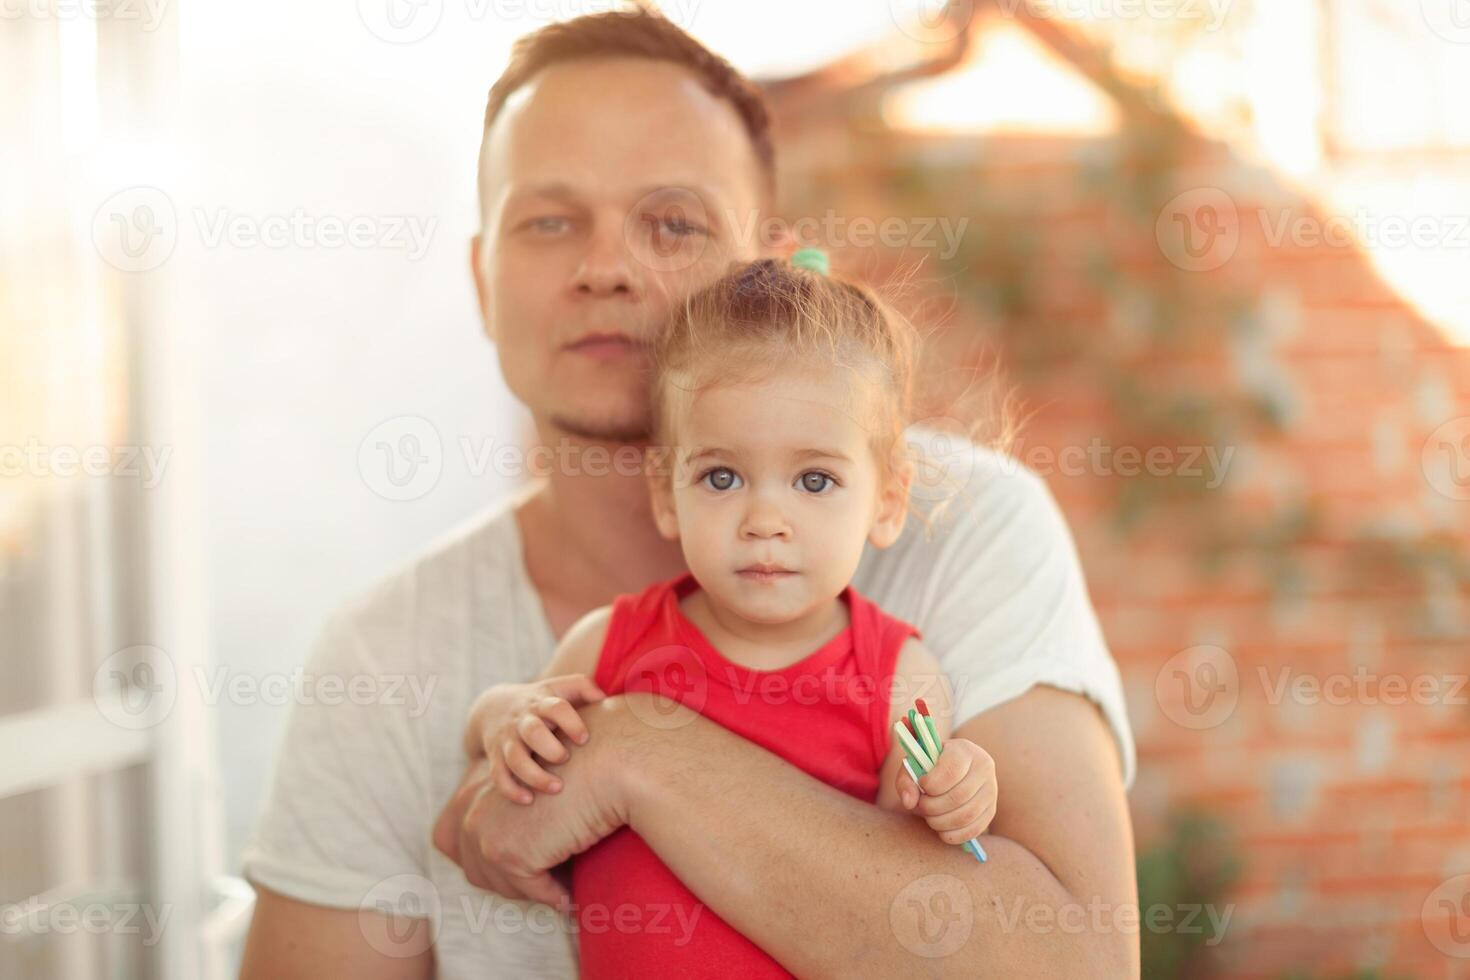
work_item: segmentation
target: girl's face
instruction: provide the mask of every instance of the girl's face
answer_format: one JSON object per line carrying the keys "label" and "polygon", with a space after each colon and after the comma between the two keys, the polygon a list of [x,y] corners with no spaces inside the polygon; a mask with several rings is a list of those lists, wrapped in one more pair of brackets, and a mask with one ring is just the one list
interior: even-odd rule
{"label": "girl's face", "polygon": [[693,397],[675,398],[677,435],[670,462],[672,474],[651,477],[653,511],[663,537],[680,540],[689,569],[714,601],[750,622],[781,623],[797,619],[838,595],[855,573],[866,541],[886,548],[902,531],[910,473],[905,470],[884,481],[871,445],[869,395],[854,391],[850,373],[835,369],[815,371],[793,367],[764,380],[716,386]]}

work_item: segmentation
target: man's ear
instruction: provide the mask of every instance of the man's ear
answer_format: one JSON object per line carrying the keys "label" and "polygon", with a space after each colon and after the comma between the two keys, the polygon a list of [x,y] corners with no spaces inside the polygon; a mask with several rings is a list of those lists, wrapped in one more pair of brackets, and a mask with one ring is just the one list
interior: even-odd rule
{"label": "man's ear", "polygon": [[471,274],[475,287],[483,331],[491,343],[495,342],[493,322],[489,312],[489,302],[488,289],[481,272],[480,256],[482,236],[477,234],[471,238],[470,259]]}
{"label": "man's ear", "polygon": [[651,510],[659,533],[664,539],[674,541],[679,539],[678,527],[672,492],[672,452],[668,447],[650,446],[645,448],[644,469],[649,488]]}
{"label": "man's ear", "polygon": [[897,541],[905,525],[909,500],[910,489],[914,474],[913,462],[906,457],[901,458],[896,454],[889,468],[889,475],[881,492],[873,526],[868,537],[869,542],[876,548],[885,549]]}

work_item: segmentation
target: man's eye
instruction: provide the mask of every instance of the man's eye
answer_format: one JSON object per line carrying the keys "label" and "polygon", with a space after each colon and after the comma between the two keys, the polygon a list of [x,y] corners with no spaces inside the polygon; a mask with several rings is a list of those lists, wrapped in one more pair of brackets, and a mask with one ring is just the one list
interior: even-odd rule
{"label": "man's eye", "polygon": [[558,234],[568,229],[570,223],[567,218],[559,216],[543,216],[528,220],[523,227],[540,234]]}
{"label": "man's eye", "polygon": [[800,477],[802,488],[812,493],[820,493],[826,490],[829,485],[835,485],[835,479],[828,474],[820,471],[809,471]]}
{"label": "man's eye", "polygon": [[740,479],[731,469],[720,467],[708,471],[701,480],[717,491],[733,489],[738,485]]}
{"label": "man's eye", "polygon": [[680,216],[669,216],[662,222],[662,228],[669,233],[683,235],[692,235],[704,233],[703,227]]}
{"label": "man's eye", "polygon": [[702,234],[706,231],[703,226],[689,219],[682,209],[676,207],[661,215],[648,215],[644,219],[654,235],[672,235],[681,237]]}

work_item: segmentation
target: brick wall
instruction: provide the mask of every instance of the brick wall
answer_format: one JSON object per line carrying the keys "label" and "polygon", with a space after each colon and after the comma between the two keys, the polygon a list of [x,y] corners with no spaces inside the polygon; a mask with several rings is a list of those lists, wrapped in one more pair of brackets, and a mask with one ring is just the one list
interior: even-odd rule
{"label": "brick wall", "polygon": [[[836,268],[883,282],[923,257],[922,292],[959,300],[935,345],[964,360],[978,337],[998,349],[1032,414],[1015,452],[1044,474],[1071,520],[1105,631],[1125,679],[1141,764],[1131,799],[1141,850],[1159,838],[1171,811],[1202,808],[1230,832],[1244,870],[1226,899],[1236,905],[1224,943],[1193,967],[1235,976],[1336,976],[1376,967],[1391,975],[1449,976],[1469,971],[1470,900],[1460,905],[1459,933],[1445,932],[1470,881],[1470,850],[1470,586],[1452,570],[1470,546],[1470,350],[1456,346],[1385,285],[1356,246],[1275,240],[1279,227],[1320,227],[1327,216],[1270,174],[1241,163],[1223,147],[1191,139],[1137,201],[1129,148],[1116,141],[902,137],[839,112],[804,113],[782,125],[787,215],[970,217],[966,251],[945,263],[922,248],[834,247]],[[1128,419],[1120,377],[1145,393],[1198,394],[1226,406],[1227,434],[1197,448],[1234,451],[1220,487],[1172,496],[1173,474],[1150,480],[1134,523],[1119,529],[1120,503],[1140,482],[1093,464],[1064,472],[1056,455],[1092,442],[1169,449],[1182,470],[1186,443],[1210,426],[1189,422],[1175,433]],[[1237,236],[1211,253],[1202,232],[1208,206]],[[1196,258],[1180,252],[1172,210],[1195,230]],[[1249,405],[1264,398],[1279,424],[1255,423]],[[1424,448],[1433,431],[1458,418],[1444,446]],[[1202,547],[1200,527],[1215,524],[1225,543]],[[1221,563],[1213,575],[1200,555],[1211,552]]]}

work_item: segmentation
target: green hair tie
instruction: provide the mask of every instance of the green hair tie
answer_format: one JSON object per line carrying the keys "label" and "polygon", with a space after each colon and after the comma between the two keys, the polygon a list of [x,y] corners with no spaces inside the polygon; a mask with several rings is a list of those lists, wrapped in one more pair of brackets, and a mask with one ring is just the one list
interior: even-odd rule
{"label": "green hair tie", "polygon": [[790,259],[790,264],[794,267],[808,270],[826,277],[830,271],[830,262],[827,253],[822,249],[815,247],[803,247],[794,252]]}

